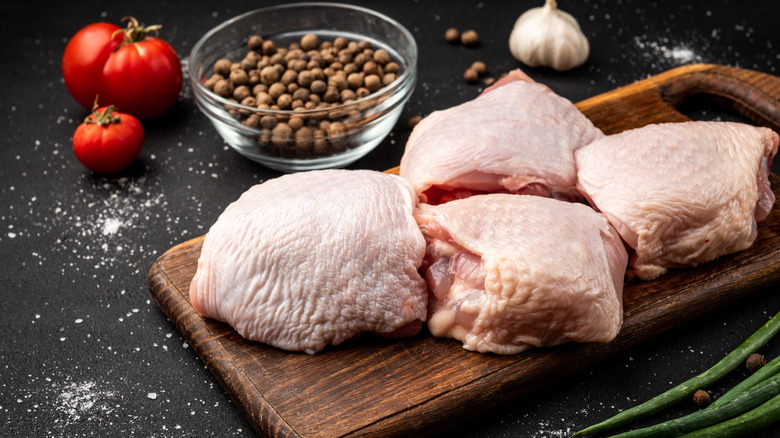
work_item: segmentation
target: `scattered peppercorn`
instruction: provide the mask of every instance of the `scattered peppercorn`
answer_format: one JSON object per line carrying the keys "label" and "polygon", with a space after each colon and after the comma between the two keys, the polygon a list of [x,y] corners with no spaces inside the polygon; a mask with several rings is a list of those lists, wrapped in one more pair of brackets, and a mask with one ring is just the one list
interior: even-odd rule
{"label": "scattered peppercorn", "polygon": [[478,79],[478,74],[474,69],[470,68],[466,69],[463,75],[465,81],[469,83],[475,83]]}
{"label": "scattered peppercorn", "polygon": [[448,28],[445,32],[445,40],[449,43],[457,43],[460,39],[460,33],[457,28],[451,27],[453,28]]}
{"label": "scattered peppercorn", "polygon": [[479,42],[479,38],[477,32],[473,30],[466,30],[460,35],[461,43],[465,46],[476,46]]}
{"label": "scattered peppercorn", "polygon": [[471,69],[475,70],[479,76],[486,74],[487,70],[486,64],[484,62],[480,61],[476,61],[471,65]]}
{"label": "scattered peppercorn", "polygon": [[746,361],[746,367],[749,372],[753,373],[757,371],[765,365],[766,365],[766,361],[764,356],[758,353],[754,353],[749,355]]}
{"label": "scattered peppercorn", "polygon": [[484,85],[489,87],[490,86],[494,84],[496,80],[492,77],[489,77],[484,79]]}
{"label": "scattered peppercorn", "polygon": [[[487,68],[485,63],[481,61],[475,61],[464,73],[464,80],[468,83],[476,83],[479,77],[487,73]],[[490,85],[494,82],[490,80],[490,84],[487,84],[488,80],[486,79],[486,85]]]}
{"label": "scattered peppercorn", "polygon": [[[265,39],[260,35],[251,35],[247,40],[248,52],[236,62],[228,59],[220,59],[213,64],[213,74],[203,82],[203,86],[233,103],[241,103],[241,109],[229,107],[227,112],[246,126],[261,131],[256,138],[258,145],[267,153],[286,157],[309,158],[334,154],[352,146],[347,143],[347,135],[362,116],[361,110],[336,108],[336,105],[347,104],[366,97],[395,81],[401,73],[401,68],[386,49],[375,47],[369,40],[351,41],[344,37],[321,41],[317,34],[310,33],[284,47],[277,47],[274,41]],[[290,115],[264,115],[260,110],[290,110]],[[314,115],[297,115],[299,110],[317,110]],[[256,112],[246,108],[258,108]]]}
{"label": "scattered peppercorn", "polygon": [[711,402],[711,398],[708,392],[704,390],[697,390],[693,396],[693,400],[696,405],[701,408],[706,408]]}

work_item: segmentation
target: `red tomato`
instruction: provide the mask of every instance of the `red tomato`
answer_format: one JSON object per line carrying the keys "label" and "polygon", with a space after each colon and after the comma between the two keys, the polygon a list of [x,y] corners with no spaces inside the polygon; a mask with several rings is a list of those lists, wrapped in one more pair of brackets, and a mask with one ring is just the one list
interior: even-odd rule
{"label": "red tomato", "polygon": [[97,108],[75,131],[73,139],[74,152],[78,160],[86,167],[95,172],[105,174],[116,173],[131,164],[138,156],[142,148],[144,137],[142,125],[134,116],[115,111],[113,106]]}
{"label": "red tomato", "polygon": [[131,114],[140,119],[147,119],[160,115],[171,107],[178,99],[182,86],[182,69],[177,53],[167,42],[147,34],[158,30],[160,26],[140,27],[135,19],[129,18],[129,25],[124,29],[109,23],[96,23],[88,25],[75,34],[66,46],[62,62],[63,75],[67,89],[76,101],[89,110],[97,97],[103,104],[112,105],[122,112]]}

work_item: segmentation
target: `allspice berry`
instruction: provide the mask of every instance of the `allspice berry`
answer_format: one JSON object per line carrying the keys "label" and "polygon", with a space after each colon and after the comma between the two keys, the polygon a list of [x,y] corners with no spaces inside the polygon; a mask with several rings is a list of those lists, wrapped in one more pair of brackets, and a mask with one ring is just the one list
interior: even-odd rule
{"label": "allspice berry", "polygon": [[386,73],[382,78],[382,85],[384,86],[389,85],[395,81],[396,77],[397,76],[393,73]]}
{"label": "allspice berry", "polygon": [[317,94],[321,94],[325,92],[327,88],[327,84],[322,80],[316,80],[314,81],[313,81],[310,88],[312,92],[316,93]]}
{"label": "allspice berry", "polygon": [[291,117],[287,122],[290,127],[295,131],[299,130],[304,126],[304,122],[302,118],[300,117]]}
{"label": "allspice berry", "polygon": [[261,117],[256,114],[252,114],[247,117],[247,119],[242,122],[245,126],[255,129],[258,129],[260,126],[260,118]]}
{"label": "allspice berry", "polygon": [[231,61],[227,59],[221,59],[216,61],[214,65],[214,73],[226,77],[230,74],[231,68]]}
{"label": "allspice berry", "polygon": [[238,101],[243,103],[243,100],[251,96],[254,102],[247,106],[255,106],[254,98],[251,94],[251,92],[247,86],[243,85],[234,88],[233,97]]}
{"label": "allspice berry", "polygon": [[746,363],[746,367],[749,372],[753,373],[757,371],[765,365],[766,365],[766,361],[763,355],[757,353],[753,353],[747,358]]}
{"label": "allspice berry", "polygon": [[223,76],[215,73],[208,79],[203,83],[204,87],[212,91],[214,90],[214,84],[221,79],[225,79]]}
{"label": "allspice berry", "polygon": [[264,129],[268,129],[268,130],[272,129],[276,126],[277,122],[276,118],[274,116],[266,115],[261,117],[260,124]]}
{"label": "allspice berry", "polygon": [[269,40],[267,40],[262,43],[262,53],[265,55],[272,55],[276,53],[276,47],[274,42]]}
{"label": "allspice berry", "polygon": [[307,153],[312,148],[314,141],[313,129],[306,127],[300,127],[295,133],[295,139],[296,147],[299,153]]}
{"label": "allspice berry", "polygon": [[234,86],[246,85],[249,81],[248,75],[246,71],[242,69],[235,69],[230,72],[229,78],[232,82]]}
{"label": "allspice berry", "polygon": [[373,56],[373,60],[377,63],[381,65],[385,65],[391,61],[391,58],[389,54],[386,50],[382,49],[379,49],[374,52]]}
{"label": "allspice berry", "polygon": [[409,128],[413,128],[422,120],[422,116],[418,115],[414,115],[409,118],[408,123]]}
{"label": "allspice berry", "polygon": [[253,35],[249,37],[248,42],[248,46],[251,50],[256,51],[260,50],[261,52],[262,48],[263,40],[261,36],[257,35]]}
{"label": "allspice berry", "polygon": [[445,32],[445,40],[449,43],[456,43],[459,41],[460,37],[460,33],[457,28],[451,27],[453,28],[448,28]]}
{"label": "allspice berry", "polygon": [[360,72],[361,73],[353,73],[348,75],[347,80],[349,87],[356,89],[362,86],[364,81],[364,73]]}
{"label": "allspice berry", "polygon": [[461,35],[461,43],[466,46],[476,46],[479,42],[479,38],[477,32],[473,30],[466,30]]}
{"label": "allspice berry", "polygon": [[233,92],[233,87],[229,81],[225,79],[220,79],[215,83],[213,91],[218,95],[222,97],[226,98],[231,96]]}
{"label": "allspice berry", "polygon": [[704,390],[697,390],[693,396],[693,400],[696,405],[701,408],[708,407],[711,402],[711,398],[708,392]]}
{"label": "allspice berry", "polygon": [[301,87],[305,87],[308,88],[312,83],[314,79],[312,73],[308,70],[304,70],[298,74],[298,83]]}
{"label": "allspice berry", "polygon": [[338,50],[340,50],[346,48],[349,42],[345,37],[339,36],[334,39],[333,43],[333,47],[334,47]]}
{"label": "allspice berry", "polygon": [[288,91],[284,84],[280,82],[276,82],[276,83],[271,84],[269,88],[268,89],[268,93],[271,97],[273,100],[277,99],[283,94]]}
{"label": "allspice berry", "polygon": [[280,146],[286,145],[288,141],[292,140],[294,134],[292,128],[288,124],[284,123],[278,123],[273,129],[271,135],[272,135],[271,140],[275,145]]}
{"label": "allspice berry", "polygon": [[373,74],[365,77],[364,79],[365,87],[367,88],[372,92],[377,91],[381,86],[381,80],[378,75]]}
{"label": "allspice berry", "polygon": [[323,95],[322,100],[329,103],[334,103],[339,101],[340,98],[339,89],[333,86],[328,86]]}
{"label": "allspice berry", "polygon": [[270,86],[272,84],[279,81],[280,77],[280,74],[278,70],[272,66],[269,66],[262,69],[260,73],[262,83]]}
{"label": "allspice berry", "polygon": [[319,45],[319,40],[317,35],[309,33],[303,36],[300,43],[302,49],[306,51],[316,49]]}
{"label": "allspice berry", "polygon": [[280,95],[276,102],[280,109],[285,110],[290,108],[292,103],[292,97],[289,93],[285,93],[281,95]]}

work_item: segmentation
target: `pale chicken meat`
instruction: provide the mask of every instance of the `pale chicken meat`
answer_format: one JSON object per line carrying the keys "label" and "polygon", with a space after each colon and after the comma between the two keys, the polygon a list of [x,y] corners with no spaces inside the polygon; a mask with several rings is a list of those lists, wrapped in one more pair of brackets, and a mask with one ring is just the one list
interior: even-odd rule
{"label": "pale chicken meat", "polygon": [[532,347],[552,346],[568,342],[608,342],[616,336],[622,324],[622,291],[628,255],[620,237],[603,216],[588,206],[544,197],[506,194],[476,195],[438,205],[420,204],[414,214],[426,239],[427,249],[423,268],[430,293],[428,328],[434,336],[458,339],[467,350],[502,354],[515,354]]}
{"label": "pale chicken meat", "polygon": [[768,179],[772,159],[778,148],[778,134],[767,128],[732,122],[685,122],[650,125],[600,139],[575,152],[578,175],[578,188],[595,208],[605,215],[628,245],[635,250],[630,261],[631,271],[642,280],[657,278],[671,268],[692,267],[750,247],[757,235],[757,222],[767,216],[775,201]]}
{"label": "pale chicken meat", "polygon": [[425,253],[425,242],[412,214],[417,198],[410,184],[398,176],[367,170],[323,170],[286,175],[252,187],[226,209],[207,233],[189,293],[193,308],[201,315],[228,323],[243,337],[288,350],[314,353],[329,345],[336,345],[366,331],[390,337],[408,336],[417,334],[426,318],[428,296],[425,282],[418,272]]}
{"label": "pale chicken meat", "polygon": [[407,143],[400,165],[399,175],[411,181],[422,202],[436,204],[478,193],[513,193],[532,194],[565,199],[582,199],[575,188],[576,176],[573,151],[604,135],[570,101],[556,94],[544,85],[535,82],[519,70],[514,70],[475,99],[448,109],[434,112],[423,119],[414,129]]}

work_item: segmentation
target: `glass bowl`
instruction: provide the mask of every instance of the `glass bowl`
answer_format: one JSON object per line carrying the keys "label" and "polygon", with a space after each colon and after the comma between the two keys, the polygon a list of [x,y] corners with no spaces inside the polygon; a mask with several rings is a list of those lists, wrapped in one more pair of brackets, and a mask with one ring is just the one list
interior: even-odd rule
{"label": "glass bowl", "polygon": [[[196,103],[211,122],[227,144],[241,154],[268,167],[284,172],[292,172],[345,166],[359,159],[379,145],[396,123],[414,88],[416,78],[417,46],[410,32],[393,19],[362,7],[332,3],[296,3],[254,10],[226,21],[208,32],[195,44],[189,58],[189,75]],[[244,61],[251,82],[264,79],[256,77],[269,62],[271,50],[262,64],[263,48],[254,43],[255,56],[248,57],[251,36],[258,35],[265,41],[272,40],[279,52],[289,53],[290,44],[299,43],[306,34],[316,34],[320,43],[342,37],[359,43],[351,46],[356,66],[359,52],[370,57],[383,49],[397,71],[392,82],[387,79],[368,95],[358,94],[352,99],[348,96],[325,106],[322,98],[306,97],[315,102],[305,107],[302,100],[294,110],[286,104],[268,102],[266,96],[257,95],[257,101],[236,98],[246,96],[246,89],[235,93],[236,86],[214,87],[213,82],[226,75],[215,76],[215,63],[222,58],[233,64],[231,71]],[[276,67],[282,78],[281,70],[295,65],[289,63],[284,67]],[[326,75],[322,80],[331,86],[330,78]],[[259,68],[251,68],[256,60]],[[218,72],[226,72],[224,64]]]}

